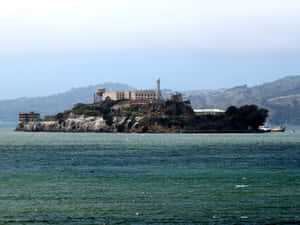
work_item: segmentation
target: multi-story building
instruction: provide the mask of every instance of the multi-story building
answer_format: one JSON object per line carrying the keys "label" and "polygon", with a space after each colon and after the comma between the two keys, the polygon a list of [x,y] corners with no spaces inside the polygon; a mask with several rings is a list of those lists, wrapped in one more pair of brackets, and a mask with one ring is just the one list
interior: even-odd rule
{"label": "multi-story building", "polygon": [[[157,82],[157,86],[156,90],[139,90],[135,91],[117,92],[111,92],[95,93],[103,98],[100,99],[104,100],[110,98],[108,99],[115,100],[132,100],[130,101],[143,100],[152,101],[156,100],[158,101],[162,99],[162,93],[160,89],[160,79],[158,79]],[[96,99],[94,95],[94,103],[96,103],[95,99]]]}
{"label": "multi-story building", "polygon": [[156,91],[148,90],[144,90],[146,91],[138,91],[132,92],[131,99],[132,100],[157,100],[157,98]]}
{"label": "multi-story building", "polygon": [[19,121],[26,122],[30,122],[39,121],[41,120],[40,115],[39,113],[30,112],[28,113],[19,113]]}

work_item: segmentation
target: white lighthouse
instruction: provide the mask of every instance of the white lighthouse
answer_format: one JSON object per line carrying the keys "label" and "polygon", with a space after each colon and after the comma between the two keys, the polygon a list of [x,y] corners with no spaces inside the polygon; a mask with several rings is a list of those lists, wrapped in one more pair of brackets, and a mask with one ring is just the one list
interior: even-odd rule
{"label": "white lighthouse", "polygon": [[156,95],[156,98],[159,102],[161,100],[161,96],[160,83],[160,78],[157,79]]}

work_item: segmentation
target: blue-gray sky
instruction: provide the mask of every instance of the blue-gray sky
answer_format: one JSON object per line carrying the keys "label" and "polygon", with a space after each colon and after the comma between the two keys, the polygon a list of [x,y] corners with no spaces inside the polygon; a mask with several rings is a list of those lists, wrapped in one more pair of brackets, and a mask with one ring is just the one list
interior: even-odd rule
{"label": "blue-gray sky", "polygon": [[64,91],[70,88],[111,81],[126,83],[135,87],[146,88],[153,88],[156,77],[161,76],[162,87],[180,90],[229,87],[244,84],[254,85],[273,80],[288,75],[300,75],[300,29],[300,0],[225,0],[150,0],[53,0],[49,1],[33,0],[11,0],[1,3],[0,14],[0,92],[0,99],[28,96],[46,95]]}

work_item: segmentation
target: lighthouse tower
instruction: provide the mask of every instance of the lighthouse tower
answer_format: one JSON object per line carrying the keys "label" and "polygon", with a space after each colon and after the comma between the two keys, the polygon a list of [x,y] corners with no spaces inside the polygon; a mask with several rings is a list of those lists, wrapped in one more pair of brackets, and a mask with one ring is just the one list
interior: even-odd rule
{"label": "lighthouse tower", "polygon": [[156,100],[159,101],[161,100],[161,96],[160,83],[160,78],[157,79],[156,95]]}

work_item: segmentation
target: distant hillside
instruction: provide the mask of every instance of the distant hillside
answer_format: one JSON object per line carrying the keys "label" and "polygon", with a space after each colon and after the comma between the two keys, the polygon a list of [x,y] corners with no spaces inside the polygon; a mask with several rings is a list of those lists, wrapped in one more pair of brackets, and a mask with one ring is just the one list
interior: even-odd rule
{"label": "distant hillside", "polygon": [[300,124],[300,76],[289,76],[278,80],[254,87],[249,87],[245,85],[228,89],[204,91],[185,92],[185,98],[190,99],[194,108],[220,108],[224,109],[231,105],[240,106],[246,104],[256,104],[269,109],[271,114],[271,120],[275,123],[283,123],[287,122],[289,123]]}
{"label": "distant hillside", "polygon": [[[278,80],[253,87],[249,87],[245,85],[227,89],[205,90],[195,90],[183,92],[184,98],[191,100],[193,108],[218,108],[225,109],[229,106],[233,105],[240,106],[247,104],[255,104],[270,109],[272,123],[277,124],[288,122],[289,123],[300,124],[300,76],[289,76]],[[97,87],[104,87],[109,91],[119,91],[132,90],[135,89],[125,84],[113,83],[106,83],[92,86],[72,89],[64,93],[45,97],[27,98],[21,98],[13,100],[0,101],[0,121],[17,121],[19,112],[26,112],[33,111],[40,112],[42,116],[55,114],[62,111],[72,108],[75,103],[91,103],[93,93]],[[165,89],[163,95],[165,99],[173,90]]]}
{"label": "distant hillside", "polygon": [[21,98],[13,100],[8,100],[0,101],[0,121],[18,121],[18,114],[21,112],[27,112],[31,111],[40,112],[42,116],[51,114],[55,114],[64,110],[72,108],[74,104],[79,103],[91,103],[93,100],[93,94],[98,87],[105,87],[109,91],[120,91],[133,90],[133,88],[127,85],[118,83],[106,83],[102,84],[85,87],[72,89],[64,93],[44,97],[26,98]]}

